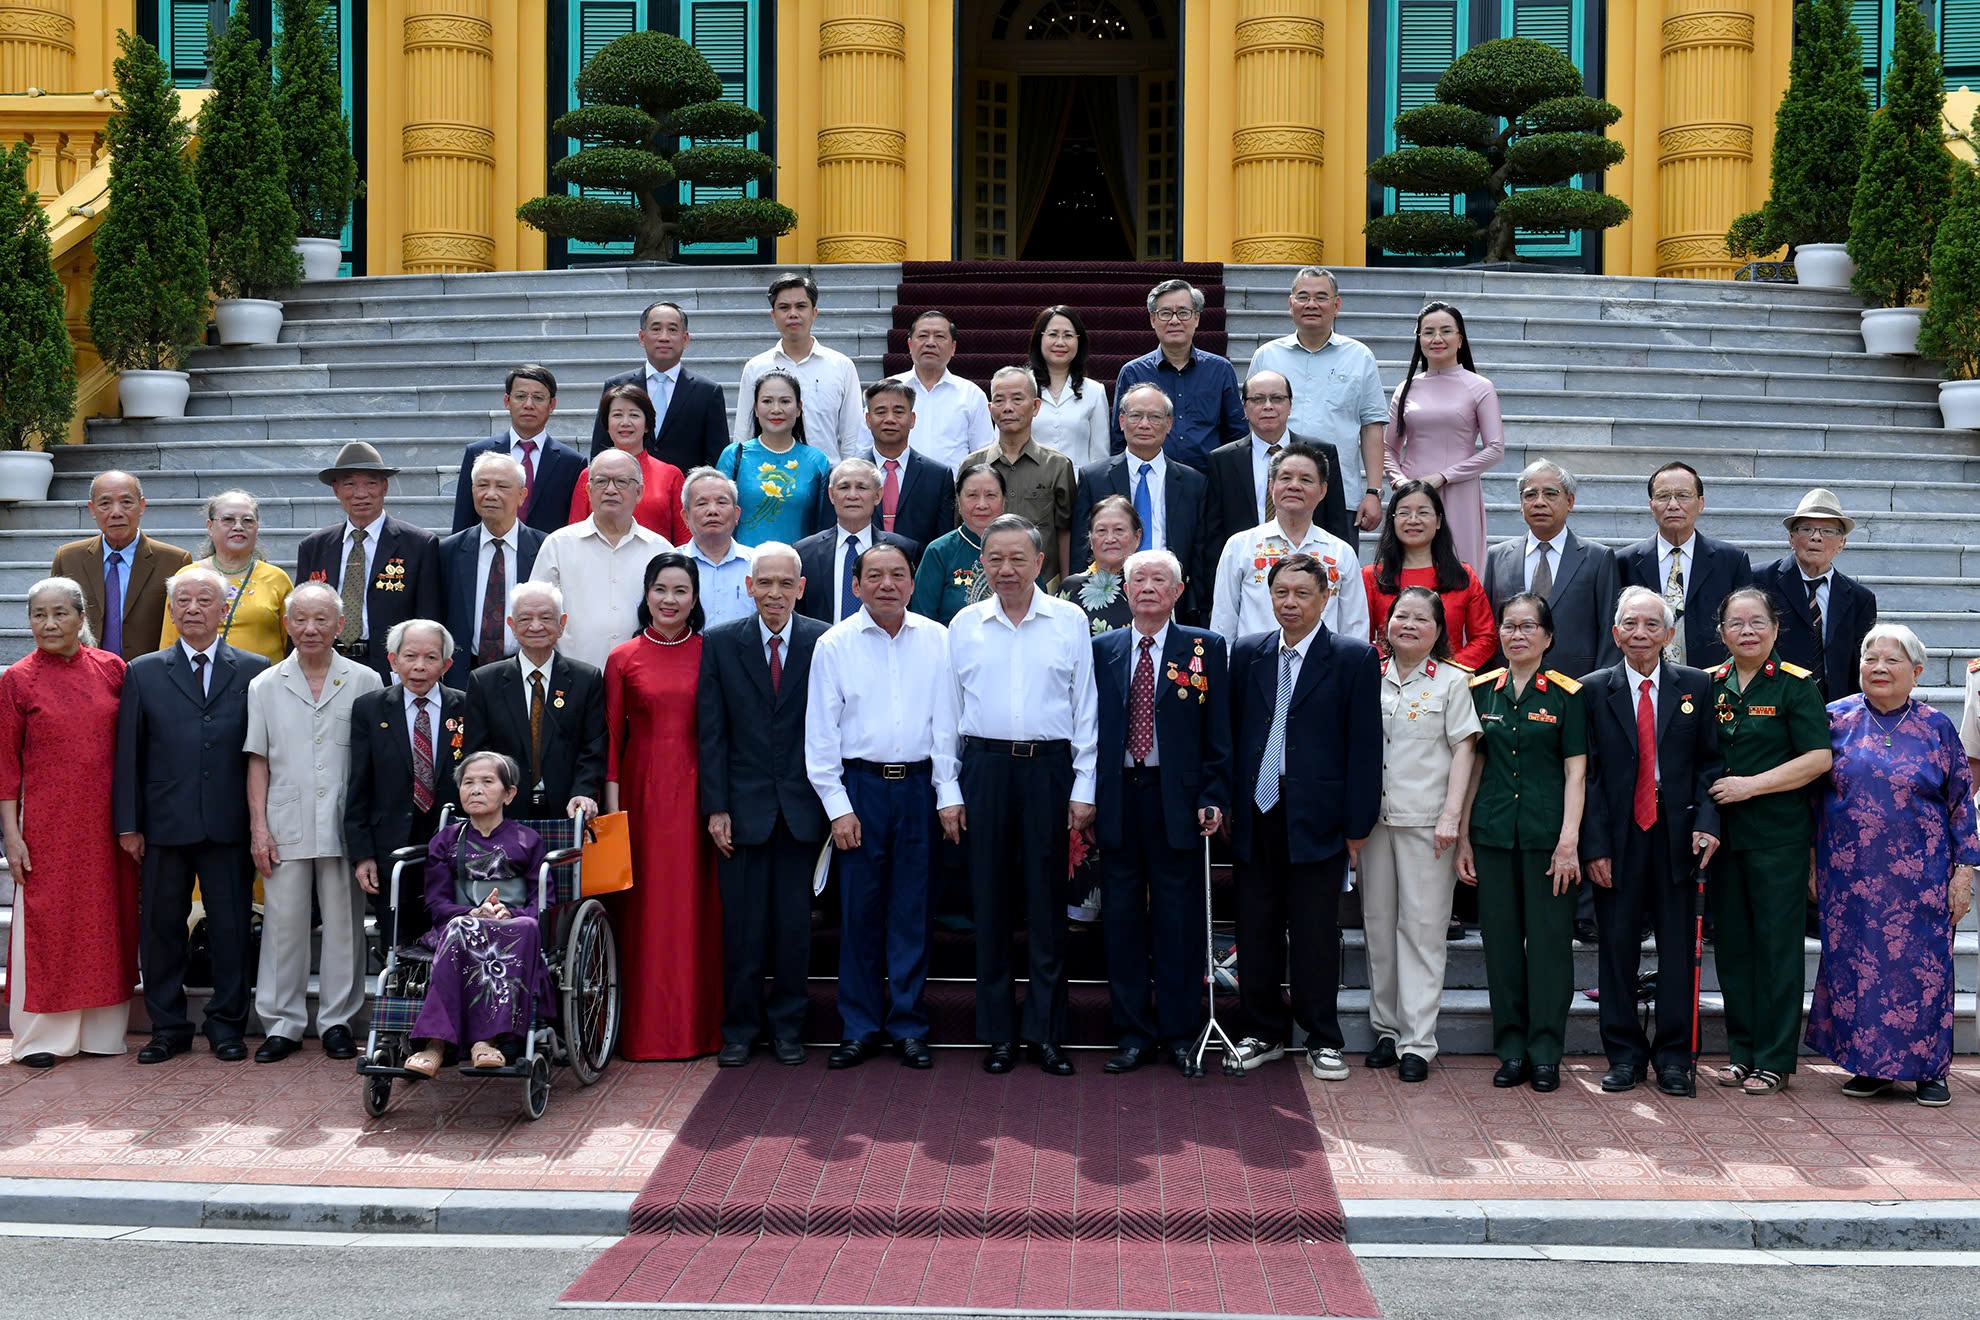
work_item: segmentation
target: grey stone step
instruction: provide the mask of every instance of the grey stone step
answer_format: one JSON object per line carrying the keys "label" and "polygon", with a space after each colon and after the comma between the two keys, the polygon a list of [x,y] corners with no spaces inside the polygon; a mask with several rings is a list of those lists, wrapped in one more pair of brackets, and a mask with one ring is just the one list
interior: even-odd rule
{"label": "grey stone step", "polygon": [[[494,320],[525,319],[548,313],[578,313],[616,317],[623,326],[637,331],[640,311],[665,292],[650,290],[624,291],[586,291],[557,289],[508,292],[291,298],[283,300],[285,326],[381,317],[405,321],[473,313]],[[678,300],[689,317],[691,335],[698,339],[706,331],[748,332],[775,338],[768,300],[760,290],[682,291]],[[890,320],[897,292],[895,283],[821,287],[821,318],[827,310],[836,317],[858,309],[884,325]]]}
{"label": "grey stone step", "polygon": [[[1858,308],[1862,303],[1847,291],[1731,281],[1640,276],[1609,276],[1560,271],[1490,271],[1446,268],[1376,267],[1339,269],[1344,301],[1362,291],[1403,290],[1428,298],[1477,293],[1500,294],[1595,291],[1631,299],[1668,298],[1731,303],[1771,303]],[[1227,295],[1236,290],[1256,297],[1276,293],[1282,306],[1297,266],[1267,265],[1226,265],[1223,278]]]}

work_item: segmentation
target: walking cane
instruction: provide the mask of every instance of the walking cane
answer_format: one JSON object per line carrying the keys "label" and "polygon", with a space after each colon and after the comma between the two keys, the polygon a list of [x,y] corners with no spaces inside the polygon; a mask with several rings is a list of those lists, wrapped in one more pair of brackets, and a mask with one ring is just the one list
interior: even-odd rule
{"label": "walking cane", "polygon": [[1206,984],[1209,1000],[1209,1018],[1196,1043],[1193,1059],[1200,1070],[1208,1048],[1213,1040],[1219,1044],[1222,1054],[1222,1071],[1226,1076],[1245,1076],[1243,1065],[1238,1061],[1236,1044],[1218,1021],[1216,1013],[1216,965],[1211,917],[1211,863],[1210,840],[1207,835],[1203,841],[1203,864],[1206,953]]}
{"label": "walking cane", "polygon": [[1701,1012],[1703,945],[1703,925],[1706,903],[1706,868],[1701,864],[1693,868],[1694,890],[1694,935],[1693,958],[1694,986],[1690,1058],[1687,1074],[1687,1097],[1696,1099],[1697,1094],[1697,1077],[1701,1038]]}

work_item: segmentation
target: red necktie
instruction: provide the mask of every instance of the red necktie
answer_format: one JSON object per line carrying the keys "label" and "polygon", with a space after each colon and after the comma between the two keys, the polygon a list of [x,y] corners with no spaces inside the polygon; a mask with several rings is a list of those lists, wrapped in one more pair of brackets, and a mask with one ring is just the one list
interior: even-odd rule
{"label": "red necktie", "polygon": [[773,697],[780,695],[781,680],[784,668],[780,653],[781,637],[773,635],[769,640],[769,668]]}
{"label": "red necktie", "polygon": [[1640,695],[1637,707],[1637,728],[1638,758],[1633,803],[1633,816],[1638,829],[1649,830],[1654,824],[1657,816],[1655,707],[1651,679],[1645,678],[1640,681]]}
{"label": "red necktie", "polygon": [[525,474],[526,497],[520,515],[526,519],[534,496],[534,474],[533,453],[537,443],[531,440],[520,441],[519,447],[522,453],[522,464]]}
{"label": "red necktie", "polygon": [[415,699],[415,721],[413,734],[414,772],[413,799],[416,810],[423,813],[431,809],[434,801],[433,783],[434,779],[433,744],[426,713],[428,698],[420,697]]}
{"label": "red necktie", "polygon": [[1151,654],[1154,637],[1143,635],[1139,641],[1140,654],[1131,680],[1127,745],[1128,755],[1139,765],[1152,751],[1153,732],[1154,676]]}
{"label": "red necktie", "polygon": [[885,459],[884,464],[885,471],[883,483],[882,500],[883,529],[890,532],[894,530],[900,494],[899,475],[898,477],[899,461],[895,459]]}

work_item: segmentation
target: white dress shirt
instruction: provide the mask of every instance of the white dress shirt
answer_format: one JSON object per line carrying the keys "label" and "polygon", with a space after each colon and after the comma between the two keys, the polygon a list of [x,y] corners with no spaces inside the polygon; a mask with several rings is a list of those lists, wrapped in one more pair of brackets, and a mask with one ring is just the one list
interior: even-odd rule
{"label": "white dress shirt", "polygon": [[1151,547],[1168,548],[1166,532],[1165,484],[1168,465],[1165,455],[1159,452],[1152,458],[1145,460],[1137,457],[1131,452],[1124,452],[1124,457],[1128,479],[1130,504],[1134,504],[1134,496],[1142,480],[1141,470],[1145,462],[1150,468],[1148,475],[1150,514],[1148,530]]}
{"label": "white dress shirt", "polygon": [[691,539],[682,549],[697,563],[700,585],[699,602],[702,606],[707,627],[745,617],[755,612],[755,605],[747,593],[746,580],[752,569],[753,549],[732,540],[725,555],[720,560],[709,560],[695,540]]}
{"label": "white dress shirt", "polygon": [[760,613],[756,616],[759,627],[759,637],[766,664],[770,662],[771,654],[770,643],[774,638],[778,643],[778,664],[787,665],[789,661],[791,634],[791,623],[787,617],[784,627],[774,633],[762,619]]}
{"label": "white dress shirt", "polygon": [[1288,430],[1335,444],[1342,469],[1335,482],[1351,510],[1356,507],[1366,486],[1379,486],[1382,473],[1363,473],[1359,428],[1365,424],[1387,422],[1388,408],[1375,355],[1361,342],[1335,332],[1319,350],[1308,350],[1291,334],[1259,346],[1246,369],[1245,376],[1268,370],[1284,375],[1293,388]]}
{"label": "white dress shirt", "polygon": [[[181,638],[180,645],[188,663],[192,665],[195,677],[201,682],[202,696],[210,695],[211,681],[218,641],[217,635],[215,640],[202,650],[193,647]],[[204,655],[207,661],[202,665],[195,661],[194,656]]]}
{"label": "white dress shirt", "polygon": [[1290,442],[1290,433],[1282,433],[1278,442],[1268,442],[1254,432],[1250,434],[1254,500],[1258,518],[1261,523],[1265,520],[1265,510],[1267,498],[1271,455],[1269,451],[1273,443],[1282,446]]}
{"label": "white dress shirt", "polygon": [[644,570],[654,555],[673,548],[666,539],[635,522],[614,547],[598,529],[595,515],[552,533],[540,546],[530,580],[556,584],[565,596],[569,623],[557,647],[560,653],[603,670],[611,649],[638,633],[637,613],[644,594]]}
{"label": "white dress shirt", "polygon": [[1671,571],[1671,560],[1674,555],[1681,556],[1679,568],[1687,601],[1692,592],[1695,566],[1696,531],[1681,544],[1674,546],[1659,535],[1657,539],[1658,551],[1658,575],[1653,589],[1662,595]]}
{"label": "white dress shirt", "polygon": [[[1134,676],[1139,664],[1141,645],[1145,635],[1135,626],[1128,629],[1129,642],[1125,681],[1125,688],[1129,695],[1129,710],[1131,723]],[[1150,652],[1151,665],[1157,680],[1155,696],[1158,701],[1165,692],[1160,685],[1162,661],[1169,625],[1166,621],[1152,637]],[[1151,740],[1148,754],[1141,762],[1143,767],[1159,767],[1159,731],[1151,723]],[[1131,751],[1124,751],[1124,765],[1132,766],[1136,763]]]}
{"label": "white dress shirt", "polygon": [[1093,804],[1097,755],[1097,693],[1093,682],[1090,622],[1082,608],[1035,589],[1023,618],[1013,625],[995,595],[964,608],[950,624],[950,654],[959,734],[994,740],[1021,741],[1070,740],[1074,780],[1070,801]]}
{"label": "white dress shirt", "polygon": [[1830,620],[1829,603],[1833,574],[1833,570],[1817,578],[1810,578],[1804,573],[1797,570],[1803,593],[1806,597],[1810,583],[1816,583],[1814,599],[1821,613],[1823,631],[1825,639],[1830,630]]}
{"label": "white dress shirt", "polygon": [[806,443],[834,461],[856,452],[864,439],[864,398],[856,367],[849,357],[813,340],[809,354],[796,361],[785,355],[780,344],[753,357],[743,367],[731,433],[734,440],[742,443],[753,435],[754,392],[757,381],[771,368],[787,371],[798,379],[802,392],[801,403]]}
{"label": "white dress shirt", "polygon": [[[1639,673],[1625,661],[1623,665],[1623,672],[1629,683],[1628,695],[1633,729],[1637,718],[1637,710],[1643,696],[1641,685],[1647,678],[1651,685],[1649,692],[1654,721],[1660,690],[1660,682],[1663,665],[1660,661],[1649,676]],[[1656,749],[1654,745],[1646,750],[1652,760],[1656,781],[1661,784],[1661,766],[1657,764]],[[1639,757],[1647,753],[1645,749],[1639,748]]]}
{"label": "white dress shirt", "polygon": [[1540,560],[1540,549],[1543,544],[1547,547],[1550,572],[1553,580],[1558,580],[1567,534],[1565,527],[1552,538],[1544,541],[1529,530],[1524,561],[1524,589],[1530,591]]}
{"label": "white dress shirt", "polygon": [[[1298,642],[1292,644],[1293,654],[1289,671],[1284,675],[1291,690],[1296,690],[1300,675],[1311,647],[1320,630],[1316,628],[1310,631]],[[1275,629],[1275,645],[1271,654],[1274,679],[1274,703],[1278,700],[1277,685],[1281,670],[1287,663],[1284,654],[1287,644],[1283,629]],[[1259,772],[1260,778],[1276,773],[1283,778],[1288,772],[1284,760],[1290,740],[1281,749],[1281,765],[1277,767],[1261,765]],[[1344,879],[1342,893],[1350,887]]]}
{"label": "white dress shirt", "polygon": [[[441,717],[443,702],[441,686],[437,683],[423,696],[427,706],[422,716],[426,719],[437,794],[438,778],[441,773]],[[417,721],[420,715],[415,703],[422,699],[414,694],[410,688],[402,688],[403,703],[409,749],[413,749],[414,765],[418,765],[415,744]]]}
{"label": "white dress shirt", "polygon": [[937,807],[961,806],[958,772],[955,691],[950,672],[947,630],[937,622],[911,612],[905,615],[898,634],[890,638],[865,608],[830,628],[816,643],[811,664],[806,712],[805,753],[807,775],[830,820],[853,810],[842,777],[846,759],[901,765],[930,759]]}
{"label": "white dress shirt", "polygon": [[[496,545],[501,545],[504,556],[505,581],[510,592],[518,582],[518,522],[501,537],[493,536],[483,525],[477,556],[477,574],[474,599],[474,611],[470,617],[470,623],[474,630],[473,638],[459,639],[478,649],[480,635],[480,622],[485,611],[488,580]],[[497,605],[504,617],[503,632],[503,650],[500,656],[488,657],[477,654],[477,658],[484,661],[502,658],[517,651],[517,641],[507,621],[507,599]]]}
{"label": "white dress shirt", "polygon": [[1106,387],[1098,381],[1088,380],[1082,383],[1079,398],[1075,396],[1069,383],[1056,399],[1047,389],[1039,392],[1041,408],[1033,421],[1032,436],[1040,444],[1060,452],[1072,462],[1076,470],[1092,463],[1105,461],[1110,456],[1109,403]]}
{"label": "white dress shirt", "polygon": [[1314,523],[1298,545],[1293,545],[1275,520],[1230,536],[1219,558],[1211,628],[1233,644],[1240,636],[1277,629],[1278,624],[1272,610],[1267,575],[1272,564],[1296,550],[1313,554],[1327,566],[1334,587],[1322,614],[1322,624],[1340,635],[1365,642],[1370,636],[1369,612],[1359,558],[1352,548]]}
{"label": "white dress shirt", "polygon": [[913,449],[955,471],[970,453],[989,447],[996,441],[986,396],[978,386],[946,371],[933,388],[925,387],[913,369],[892,378],[909,385],[916,395],[916,421],[909,438]]}
{"label": "white dress shirt", "polygon": [[[366,528],[363,547],[364,579],[358,594],[361,603],[359,635],[360,639],[369,639],[368,600],[378,542],[385,520],[382,514]],[[341,596],[343,592],[343,575],[350,556],[353,535],[359,529],[347,518],[341,543],[335,581],[330,584]],[[126,576],[126,590],[128,593],[128,580]],[[377,639],[382,644],[385,638]]]}
{"label": "white dress shirt", "polygon": [[[531,685],[532,675],[541,674],[546,707],[554,698],[551,682],[551,672],[554,656],[540,666],[533,664],[525,654],[517,653],[522,687],[522,709],[526,726],[530,712],[532,696]],[[529,767],[525,763],[522,768],[526,773]]]}

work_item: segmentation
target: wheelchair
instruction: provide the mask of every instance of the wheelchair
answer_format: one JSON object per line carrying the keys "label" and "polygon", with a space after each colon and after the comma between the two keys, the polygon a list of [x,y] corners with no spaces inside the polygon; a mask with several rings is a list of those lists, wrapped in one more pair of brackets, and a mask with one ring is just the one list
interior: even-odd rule
{"label": "wheelchair", "polygon": [[[535,1121],[548,1109],[552,1063],[569,1067],[583,1087],[596,1082],[611,1059],[620,1027],[621,996],[616,938],[601,901],[583,896],[580,862],[586,822],[579,818],[519,821],[539,833],[549,848],[536,877],[543,956],[551,970],[558,996],[554,1007],[536,1003],[520,1054],[501,1069],[481,1069],[461,1062],[459,1073],[479,1079],[503,1078],[522,1081],[522,1114]],[[374,1118],[387,1111],[395,1080],[426,1081],[402,1065],[413,1052],[410,1033],[424,1003],[435,954],[416,944],[389,948],[378,980],[366,1047],[358,1065],[364,1112]],[[390,893],[395,911],[408,873],[419,875],[428,850],[423,845],[396,850],[391,857]],[[451,811],[442,815],[441,828],[451,822]]]}

